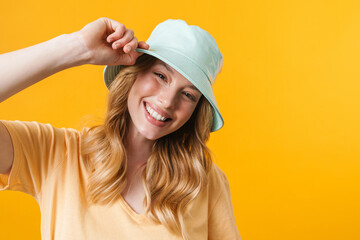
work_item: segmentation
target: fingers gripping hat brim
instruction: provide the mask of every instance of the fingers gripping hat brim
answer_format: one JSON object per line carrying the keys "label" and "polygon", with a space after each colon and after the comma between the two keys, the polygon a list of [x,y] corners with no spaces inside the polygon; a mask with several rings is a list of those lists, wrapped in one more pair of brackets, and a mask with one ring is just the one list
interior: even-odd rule
{"label": "fingers gripping hat brim", "polygon": [[[224,121],[219,111],[218,105],[213,92],[211,83],[207,75],[202,71],[200,67],[188,58],[180,53],[176,52],[171,49],[155,49],[147,50],[138,48],[134,51],[140,52],[151,55],[163,61],[172,67],[190,81],[204,96],[208,100],[211,105],[213,109],[213,117],[214,115],[213,124],[211,130],[212,132],[220,129],[223,125]],[[116,66],[106,66],[104,70],[104,79],[105,83],[108,88],[119,72],[121,68],[121,64]]]}

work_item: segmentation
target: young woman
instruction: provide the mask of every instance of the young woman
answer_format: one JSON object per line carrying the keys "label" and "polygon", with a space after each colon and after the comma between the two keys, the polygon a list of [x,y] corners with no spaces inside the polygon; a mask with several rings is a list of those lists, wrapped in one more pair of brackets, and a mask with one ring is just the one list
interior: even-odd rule
{"label": "young woman", "polygon": [[131,29],[127,29],[123,24],[107,18],[100,18],[74,33],[62,35],[43,43],[20,50],[0,55],[0,97],[2,101],[25,88],[61,70],[84,64],[107,65],[104,70],[104,81],[109,90],[107,111],[104,124],[85,128],[80,131],[69,128],[56,128],[48,124],[33,122],[0,120],[0,190],[15,190],[31,194],[39,203],[42,217],[41,232],[43,239],[213,239],[240,239],[234,216],[228,180],[225,175],[212,161],[210,152],[206,145],[210,132],[220,129],[224,123],[211,88],[222,67],[222,56],[212,36],[198,26],[188,25],[185,21],[170,19],[157,25],[147,42],[139,42]]}

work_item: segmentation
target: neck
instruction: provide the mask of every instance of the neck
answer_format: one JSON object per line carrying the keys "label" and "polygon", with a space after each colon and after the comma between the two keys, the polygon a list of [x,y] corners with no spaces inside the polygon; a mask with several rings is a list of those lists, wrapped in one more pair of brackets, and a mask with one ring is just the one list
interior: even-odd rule
{"label": "neck", "polygon": [[152,147],[155,141],[147,139],[139,133],[135,127],[131,122],[128,130],[129,130],[126,137],[125,145],[128,161],[128,168],[136,168],[147,162],[147,161],[150,156],[152,152]]}

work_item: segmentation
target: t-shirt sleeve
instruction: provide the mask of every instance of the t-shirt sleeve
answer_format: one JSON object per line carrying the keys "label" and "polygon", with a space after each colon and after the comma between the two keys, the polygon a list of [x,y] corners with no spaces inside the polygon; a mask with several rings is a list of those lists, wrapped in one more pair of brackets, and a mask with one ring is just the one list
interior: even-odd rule
{"label": "t-shirt sleeve", "polygon": [[56,128],[48,123],[47,124],[35,122],[19,121],[13,121],[1,120],[7,129],[11,137],[14,153],[14,161],[9,175],[0,174],[0,190],[12,190],[27,193],[38,199],[38,196],[41,191],[44,184],[49,176],[64,159],[65,138],[66,130],[65,128]]}
{"label": "t-shirt sleeve", "polygon": [[209,213],[209,223],[208,230],[209,228],[208,240],[241,240],[240,234],[237,227],[234,214],[231,197],[230,190],[230,186],[227,177],[223,171],[216,167],[218,171],[218,184],[216,184],[218,194],[211,209]]}

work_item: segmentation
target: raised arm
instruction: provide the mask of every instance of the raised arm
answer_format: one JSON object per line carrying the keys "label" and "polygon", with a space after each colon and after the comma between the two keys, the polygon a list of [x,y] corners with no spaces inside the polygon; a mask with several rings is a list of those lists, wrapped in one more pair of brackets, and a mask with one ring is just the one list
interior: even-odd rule
{"label": "raised arm", "polygon": [[[0,55],[0,102],[43,79],[62,70],[72,67],[84,64],[107,65],[133,65],[138,57],[143,53],[133,51],[138,47],[146,49],[150,47],[144,42],[138,42],[134,34],[133,30],[125,28],[123,24],[107,18],[100,18],[95,21],[88,24],[79,31],[69,34],[64,34],[42,43],[30,47]],[[0,121],[0,174],[9,174],[13,161],[13,151],[11,138],[5,126]],[[131,49],[126,48],[130,45]]]}
{"label": "raised arm", "polygon": [[[118,64],[130,65],[134,64],[138,56],[142,54],[132,51],[138,47],[147,49],[150,47],[144,42],[138,42],[132,29],[128,29],[122,24],[108,18],[100,18],[95,21],[88,24],[80,31],[69,34],[64,34],[33,46],[0,55],[0,102],[43,79],[62,70],[72,67],[84,64],[107,65],[120,65]],[[131,46],[131,50],[127,50],[127,46]],[[121,45],[117,46],[118,42]]]}

